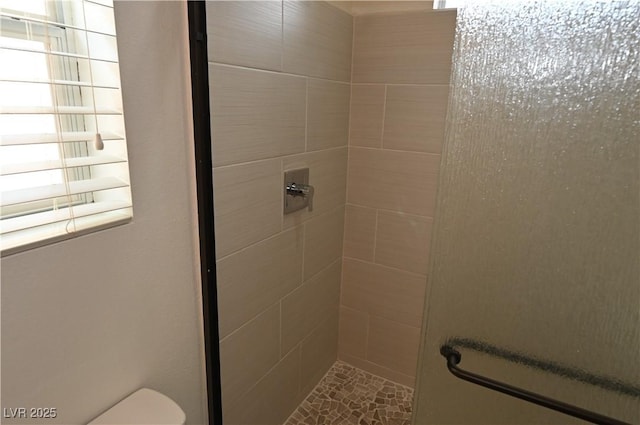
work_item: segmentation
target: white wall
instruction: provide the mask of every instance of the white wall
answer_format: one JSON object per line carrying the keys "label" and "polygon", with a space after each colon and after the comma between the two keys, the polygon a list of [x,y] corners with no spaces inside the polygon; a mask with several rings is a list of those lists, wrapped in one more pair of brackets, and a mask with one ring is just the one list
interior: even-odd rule
{"label": "white wall", "polygon": [[[204,407],[200,294],[195,262],[196,225],[194,210],[192,150],[186,8],[183,2],[117,2],[115,8],[134,206],[134,220],[130,224],[4,258],[1,263],[2,295],[2,407],[56,407],[59,413],[56,422],[68,424],[85,423],[135,389],[144,386],[159,390],[177,401],[186,412],[189,423],[204,423]],[[44,423],[41,419],[26,422]]]}

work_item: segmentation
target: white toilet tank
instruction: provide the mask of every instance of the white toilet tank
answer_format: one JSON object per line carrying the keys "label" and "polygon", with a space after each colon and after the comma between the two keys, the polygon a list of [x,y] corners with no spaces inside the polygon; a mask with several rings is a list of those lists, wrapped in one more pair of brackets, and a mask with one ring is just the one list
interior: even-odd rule
{"label": "white toilet tank", "polygon": [[182,409],[170,398],[156,391],[146,388],[142,388],[132,394],[93,420],[87,425],[117,425],[184,425],[186,420],[186,416]]}

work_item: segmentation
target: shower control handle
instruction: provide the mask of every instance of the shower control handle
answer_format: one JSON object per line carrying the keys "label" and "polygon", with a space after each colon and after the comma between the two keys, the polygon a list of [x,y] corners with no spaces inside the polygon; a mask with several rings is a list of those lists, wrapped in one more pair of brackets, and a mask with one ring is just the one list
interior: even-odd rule
{"label": "shower control handle", "polygon": [[295,197],[302,197],[308,199],[308,210],[311,211],[313,210],[313,205],[314,187],[311,185],[301,183],[297,183],[293,182],[286,186],[286,194]]}

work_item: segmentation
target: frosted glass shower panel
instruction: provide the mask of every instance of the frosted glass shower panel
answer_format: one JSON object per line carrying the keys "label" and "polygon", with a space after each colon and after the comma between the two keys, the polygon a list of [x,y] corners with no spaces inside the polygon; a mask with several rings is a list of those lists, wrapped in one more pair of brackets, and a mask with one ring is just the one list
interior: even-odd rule
{"label": "frosted glass shower panel", "polygon": [[[442,162],[431,265],[430,285],[414,419],[414,424],[581,423],[574,419],[462,381],[449,374],[438,348],[447,341],[460,348],[463,368],[631,423],[640,421],[640,1],[566,1],[502,1],[492,5],[482,2],[458,12],[451,97]],[[492,346],[557,367],[536,368],[521,363],[516,355],[511,361],[489,353]],[[581,382],[563,368],[609,381],[610,387]]]}

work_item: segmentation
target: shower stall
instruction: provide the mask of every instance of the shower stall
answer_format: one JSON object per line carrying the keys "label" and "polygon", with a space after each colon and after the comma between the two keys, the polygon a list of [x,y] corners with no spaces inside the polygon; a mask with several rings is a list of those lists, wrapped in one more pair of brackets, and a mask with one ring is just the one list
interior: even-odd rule
{"label": "shower stall", "polygon": [[[209,409],[221,410],[225,424],[269,423],[442,424],[582,423],[568,414],[600,423],[637,423],[640,416],[640,4],[633,1],[470,1],[459,11],[433,11],[433,2],[212,1],[200,6],[200,28],[192,33],[194,46],[201,42],[199,101],[207,129],[209,193],[215,204],[200,219],[215,216],[215,255],[211,228],[207,273],[217,275],[215,297],[207,298],[218,310],[210,317],[208,343],[219,348],[220,380]],[[302,188],[293,207],[289,204],[292,188]]]}

